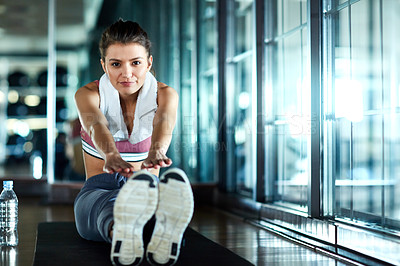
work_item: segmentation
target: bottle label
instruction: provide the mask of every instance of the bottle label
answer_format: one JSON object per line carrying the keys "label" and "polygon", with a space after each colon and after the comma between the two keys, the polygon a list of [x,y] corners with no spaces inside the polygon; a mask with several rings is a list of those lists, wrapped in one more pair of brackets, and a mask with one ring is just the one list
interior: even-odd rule
{"label": "bottle label", "polygon": [[9,226],[13,226],[18,220],[18,206],[16,202],[1,202],[0,205],[0,226],[3,227],[8,225]]}

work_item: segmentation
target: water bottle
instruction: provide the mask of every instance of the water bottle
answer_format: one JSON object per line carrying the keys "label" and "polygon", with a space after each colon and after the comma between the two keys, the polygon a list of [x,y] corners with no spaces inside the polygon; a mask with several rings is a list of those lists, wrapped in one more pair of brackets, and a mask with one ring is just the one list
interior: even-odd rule
{"label": "water bottle", "polygon": [[3,190],[0,195],[0,246],[16,246],[18,243],[18,234],[17,230],[18,218],[18,200],[16,195],[13,189],[13,181],[3,181]]}

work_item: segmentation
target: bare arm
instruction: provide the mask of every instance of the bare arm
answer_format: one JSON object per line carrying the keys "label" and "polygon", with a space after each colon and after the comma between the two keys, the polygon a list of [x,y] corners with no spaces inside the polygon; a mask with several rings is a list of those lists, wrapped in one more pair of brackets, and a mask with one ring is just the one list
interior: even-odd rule
{"label": "bare arm", "polygon": [[103,170],[109,173],[119,172],[122,174],[129,175],[129,173],[133,172],[133,167],[122,159],[116,147],[115,142],[108,128],[108,123],[105,117],[99,108],[100,100],[97,84],[93,82],[81,88],[75,93],[75,100],[78,111],[80,121],[84,130],[88,133],[94,143],[95,147],[103,158],[105,162]]}
{"label": "bare arm", "polygon": [[172,138],[172,133],[175,126],[179,99],[177,92],[172,88],[164,84],[161,84],[158,89],[157,97],[158,107],[153,122],[153,128],[152,139],[148,157],[144,161],[141,168],[153,168],[158,169],[161,167],[167,167],[172,164],[172,160],[166,156],[166,154]]}

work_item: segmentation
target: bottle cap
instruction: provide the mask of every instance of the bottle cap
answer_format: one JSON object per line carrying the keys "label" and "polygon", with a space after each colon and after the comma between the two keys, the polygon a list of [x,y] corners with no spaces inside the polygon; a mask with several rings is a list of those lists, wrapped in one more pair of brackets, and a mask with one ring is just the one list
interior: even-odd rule
{"label": "bottle cap", "polygon": [[3,187],[6,188],[13,188],[13,181],[3,181]]}

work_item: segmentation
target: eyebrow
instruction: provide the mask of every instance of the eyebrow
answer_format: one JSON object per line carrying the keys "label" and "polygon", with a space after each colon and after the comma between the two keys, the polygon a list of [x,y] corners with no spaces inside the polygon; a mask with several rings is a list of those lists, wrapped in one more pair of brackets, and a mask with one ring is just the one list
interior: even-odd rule
{"label": "eyebrow", "polygon": [[[142,57],[136,57],[128,60],[131,61],[139,59],[145,59]],[[109,61],[122,61],[122,60],[114,58],[110,58]]]}

